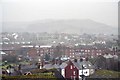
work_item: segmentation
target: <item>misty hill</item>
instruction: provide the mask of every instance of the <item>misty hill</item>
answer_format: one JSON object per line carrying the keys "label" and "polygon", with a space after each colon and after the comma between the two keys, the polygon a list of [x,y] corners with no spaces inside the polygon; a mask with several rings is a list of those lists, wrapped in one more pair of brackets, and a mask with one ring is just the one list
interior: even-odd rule
{"label": "misty hill", "polygon": [[26,27],[30,24],[27,22],[3,22],[2,27],[3,25],[2,30],[4,32],[25,32],[26,31]]}
{"label": "misty hill", "polygon": [[[20,24],[19,24],[18,28],[19,27],[17,31],[17,27],[15,31],[22,32],[20,31],[25,32],[25,31],[28,32],[47,32],[51,33],[52,31],[52,33],[56,32],[71,33],[100,33],[113,34],[111,33],[116,34],[117,32],[117,28],[113,27],[110,26],[102,23],[96,22],[92,20],[86,19],[84,19],[80,20],[44,20],[36,21],[28,23],[21,23],[22,24],[20,28]],[[11,29],[6,29],[9,30],[10,30],[13,28],[14,31],[15,28],[13,27],[11,27]]]}

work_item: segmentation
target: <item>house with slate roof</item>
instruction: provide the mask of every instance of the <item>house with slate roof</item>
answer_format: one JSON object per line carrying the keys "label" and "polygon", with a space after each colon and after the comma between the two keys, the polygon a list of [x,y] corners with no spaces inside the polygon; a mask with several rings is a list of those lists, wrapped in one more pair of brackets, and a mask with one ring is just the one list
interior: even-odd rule
{"label": "house with slate roof", "polygon": [[48,64],[44,65],[44,67],[42,68],[48,69],[57,68],[55,69],[59,70],[62,76],[67,79],[77,79],[81,78],[81,75],[88,76],[94,73],[95,70],[93,65],[87,60],[85,60],[81,59],[83,60],[79,59],[80,60],[75,59],[74,60],[70,60],[63,62],[60,64],[55,64],[57,63],[53,64]]}
{"label": "house with slate roof", "polygon": [[21,69],[21,71],[23,75],[27,73],[30,73],[31,70],[37,69],[37,66],[35,65],[25,65],[23,66],[22,64]]}
{"label": "house with slate roof", "polygon": [[73,79],[77,79],[81,78],[81,75],[88,76],[94,73],[94,66],[88,61],[83,61],[75,59],[76,60],[69,60],[68,64],[65,66],[64,67],[63,69],[62,67],[61,74],[66,78]]}

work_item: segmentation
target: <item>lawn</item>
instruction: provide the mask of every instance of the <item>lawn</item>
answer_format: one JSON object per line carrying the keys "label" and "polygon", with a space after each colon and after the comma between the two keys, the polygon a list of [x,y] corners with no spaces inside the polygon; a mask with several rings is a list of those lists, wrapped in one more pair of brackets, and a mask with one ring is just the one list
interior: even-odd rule
{"label": "lawn", "polygon": [[91,78],[120,78],[120,72],[108,70],[97,70],[94,74],[89,77]]}

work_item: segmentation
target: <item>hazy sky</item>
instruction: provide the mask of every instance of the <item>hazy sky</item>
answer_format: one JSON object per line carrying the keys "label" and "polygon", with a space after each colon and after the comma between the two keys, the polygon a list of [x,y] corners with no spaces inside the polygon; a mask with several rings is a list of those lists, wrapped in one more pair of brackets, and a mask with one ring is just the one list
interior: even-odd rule
{"label": "hazy sky", "polygon": [[46,19],[90,19],[103,23],[113,26],[116,26],[117,28],[118,20],[118,1],[120,0],[2,0],[2,4],[0,4],[0,18],[2,15],[2,21],[16,21],[14,22],[23,21],[32,21]]}

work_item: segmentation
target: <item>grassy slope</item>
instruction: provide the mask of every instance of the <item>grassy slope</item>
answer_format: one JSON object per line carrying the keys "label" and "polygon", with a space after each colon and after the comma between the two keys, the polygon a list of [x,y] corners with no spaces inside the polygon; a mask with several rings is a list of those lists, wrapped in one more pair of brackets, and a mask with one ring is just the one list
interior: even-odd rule
{"label": "grassy slope", "polygon": [[120,78],[120,72],[113,71],[107,70],[97,70],[94,74],[89,77],[92,78]]}

